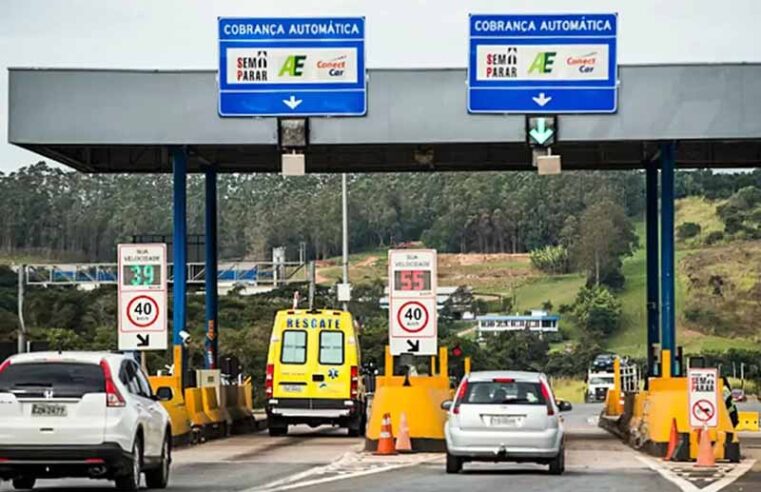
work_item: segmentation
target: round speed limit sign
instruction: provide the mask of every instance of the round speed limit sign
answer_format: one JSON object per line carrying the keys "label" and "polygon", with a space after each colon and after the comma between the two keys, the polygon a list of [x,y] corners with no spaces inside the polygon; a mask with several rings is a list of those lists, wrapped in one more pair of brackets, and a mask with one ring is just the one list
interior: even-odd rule
{"label": "round speed limit sign", "polygon": [[403,304],[397,312],[397,320],[399,325],[405,332],[412,333],[416,333],[425,329],[429,321],[429,314],[427,309],[422,303],[415,301],[410,301]]}
{"label": "round speed limit sign", "polygon": [[138,327],[149,327],[157,321],[159,314],[159,307],[156,301],[151,297],[143,295],[132,298],[127,307],[127,315],[130,322]]}

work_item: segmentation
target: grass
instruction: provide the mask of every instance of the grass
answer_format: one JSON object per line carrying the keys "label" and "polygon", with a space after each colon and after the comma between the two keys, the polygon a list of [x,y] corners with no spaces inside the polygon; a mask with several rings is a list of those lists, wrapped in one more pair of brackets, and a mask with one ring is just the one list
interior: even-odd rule
{"label": "grass", "polygon": [[560,275],[534,278],[527,281],[522,285],[518,286],[515,291],[516,297],[516,309],[520,311],[541,307],[544,302],[548,300],[553,304],[553,310],[556,311],[561,304],[572,304],[578,291],[585,284],[585,279],[583,275],[575,274]]}
{"label": "grass", "polygon": [[584,398],[585,384],[583,380],[570,378],[551,378],[551,385],[554,393],[557,399],[565,400],[574,403],[584,403]]}
{"label": "grass", "polygon": [[723,231],[724,227],[723,223],[717,214],[717,207],[722,202],[710,201],[703,197],[687,197],[677,201],[676,206],[676,227],[686,222],[691,222],[700,225],[702,231],[699,235],[684,242],[683,246],[692,247],[696,247],[703,244],[703,239],[710,233],[716,231]]}

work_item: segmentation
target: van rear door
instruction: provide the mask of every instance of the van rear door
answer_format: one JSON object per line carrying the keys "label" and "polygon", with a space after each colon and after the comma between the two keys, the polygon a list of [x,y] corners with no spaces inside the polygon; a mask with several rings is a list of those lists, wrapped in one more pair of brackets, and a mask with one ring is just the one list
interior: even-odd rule
{"label": "van rear door", "polygon": [[314,398],[325,399],[350,399],[350,390],[351,380],[350,367],[347,360],[346,341],[346,336],[343,331],[336,329],[326,329],[316,332],[314,361],[316,361],[314,374],[312,376],[314,388]]}
{"label": "van rear door", "polygon": [[279,351],[272,355],[280,360],[275,365],[273,398],[309,398],[312,391],[312,375],[309,369],[308,358],[310,342],[309,338],[315,334],[305,329],[286,329],[281,332]]}
{"label": "van rear door", "polygon": [[30,362],[9,364],[0,374],[0,443],[13,445],[100,444],[104,439],[106,411],[105,378],[101,366],[91,363],[57,362]]}

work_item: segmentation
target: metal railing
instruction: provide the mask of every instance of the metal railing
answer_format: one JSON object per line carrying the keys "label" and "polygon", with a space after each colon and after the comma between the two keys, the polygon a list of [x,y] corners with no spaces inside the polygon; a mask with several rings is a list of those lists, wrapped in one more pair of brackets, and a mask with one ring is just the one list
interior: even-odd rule
{"label": "metal railing", "polygon": [[[67,285],[96,284],[101,285],[116,284],[118,280],[118,265],[114,263],[85,263],[81,264],[32,264],[24,266],[24,276],[27,285]],[[270,262],[223,262],[218,265],[217,279],[220,284],[279,285],[295,282],[307,281],[305,263],[295,262],[276,263]],[[206,268],[204,263],[186,263],[186,283],[191,284],[204,284],[206,279]],[[170,263],[168,267],[168,283],[174,282],[174,265]],[[303,272],[303,277],[297,274]]]}
{"label": "metal railing", "polygon": [[634,393],[639,391],[640,380],[639,367],[635,364],[622,365],[620,369],[621,377],[621,389],[622,393]]}

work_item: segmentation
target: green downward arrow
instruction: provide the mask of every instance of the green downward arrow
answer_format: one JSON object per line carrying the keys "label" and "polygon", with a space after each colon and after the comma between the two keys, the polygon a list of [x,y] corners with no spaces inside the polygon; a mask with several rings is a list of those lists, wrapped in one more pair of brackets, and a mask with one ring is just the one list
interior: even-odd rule
{"label": "green downward arrow", "polygon": [[554,130],[546,127],[546,118],[538,118],[536,128],[531,129],[529,133],[534,140],[538,145],[543,145],[553,136]]}

